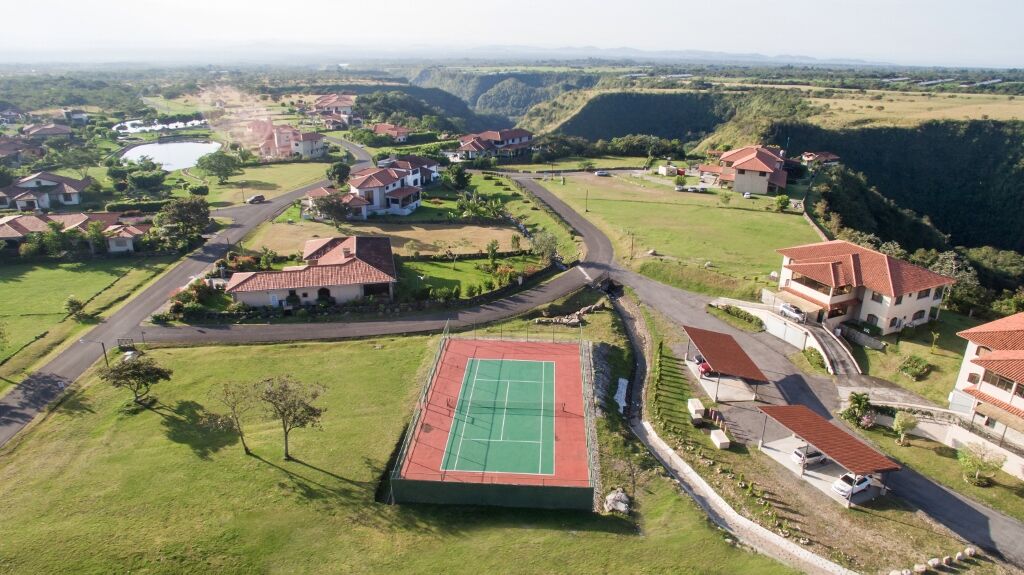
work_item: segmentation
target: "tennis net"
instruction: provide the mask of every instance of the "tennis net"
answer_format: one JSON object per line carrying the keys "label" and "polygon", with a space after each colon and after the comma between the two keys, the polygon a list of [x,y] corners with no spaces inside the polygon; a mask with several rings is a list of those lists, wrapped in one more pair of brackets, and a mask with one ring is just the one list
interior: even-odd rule
{"label": "tennis net", "polygon": [[447,407],[457,413],[465,414],[501,411],[520,412],[534,412],[539,414],[560,412],[565,411],[565,402],[548,402],[486,401],[460,402],[453,398],[448,398],[446,403]]}

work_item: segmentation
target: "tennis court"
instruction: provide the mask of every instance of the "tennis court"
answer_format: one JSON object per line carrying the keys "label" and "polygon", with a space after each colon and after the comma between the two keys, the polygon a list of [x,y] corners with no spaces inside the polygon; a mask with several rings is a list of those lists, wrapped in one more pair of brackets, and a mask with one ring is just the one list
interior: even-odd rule
{"label": "tennis court", "polygon": [[468,361],[458,399],[447,404],[453,411],[453,420],[442,461],[442,470],[553,475],[555,460],[555,418],[558,412],[564,411],[564,405],[555,402],[555,362],[547,361],[472,358]]}

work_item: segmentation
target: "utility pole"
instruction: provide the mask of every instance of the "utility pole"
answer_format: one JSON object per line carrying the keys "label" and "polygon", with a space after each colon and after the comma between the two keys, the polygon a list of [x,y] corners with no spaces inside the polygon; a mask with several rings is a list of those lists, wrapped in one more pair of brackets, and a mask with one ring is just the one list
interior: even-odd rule
{"label": "utility pole", "polygon": [[634,242],[635,236],[633,232],[630,232],[630,259],[631,261],[634,257]]}
{"label": "utility pole", "polygon": [[585,203],[585,212],[589,212],[589,188],[586,188]]}

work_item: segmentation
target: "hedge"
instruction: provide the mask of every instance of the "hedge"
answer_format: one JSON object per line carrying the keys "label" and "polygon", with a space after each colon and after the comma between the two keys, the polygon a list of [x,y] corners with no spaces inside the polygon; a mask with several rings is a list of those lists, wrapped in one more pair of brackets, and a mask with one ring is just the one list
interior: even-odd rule
{"label": "hedge", "polygon": [[134,201],[109,202],[104,208],[109,212],[114,212],[132,210],[136,210],[148,213],[154,213],[159,211],[163,206],[171,201],[169,198],[162,200]]}

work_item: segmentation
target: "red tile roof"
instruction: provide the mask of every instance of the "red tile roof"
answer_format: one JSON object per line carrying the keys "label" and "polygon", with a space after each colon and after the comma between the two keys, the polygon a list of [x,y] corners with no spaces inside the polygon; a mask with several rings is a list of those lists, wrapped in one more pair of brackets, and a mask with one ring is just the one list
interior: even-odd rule
{"label": "red tile roof", "polygon": [[974,397],[982,402],[999,408],[1006,412],[1024,419],[1024,409],[1010,404],[995,397],[981,391],[975,386],[970,386],[962,390],[966,393]]}
{"label": "red tile roof", "polygon": [[390,198],[401,199],[411,196],[421,191],[419,187],[404,186],[406,187],[401,187],[386,193],[386,197]]}
{"label": "red tile roof", "polygon": [[816,448],[844,468],[857,475],[861,475],[900,470],[899,465],[879,452],[827,420],[803,405],[773,405],[758,407],[761,411]]}
{"label": "red tile roof", "polygon": [[732,162],[733,167],[752,170],[769,171],[774,170],[776,163],[784,162],[781,154],[770,148],[759,146],[747,146],[722,153],[720,159],[724,162]]}
{"label": "red tile roof", "polygon": [[1022,312],[965,330],[958,333],[959,336],[977,344],[996,350],[1024,349],[1024,312]]}
{"label": "red tile roof", "polygon": [[328,195],[340,193],[342,192],[333,187],[325,187],[321,186],[321,187],[311,190],[307,192],[306,197],[311,198],[327,197]]}
{"label": "red tile roof", "polygon": [[953,279],[918,266],[843,240],[836,240],[781,249],[776,251],[792,260],[785,268],[809,277],[826,285],[837,287],[849,285],[855,287],[864,286],[882,294],[893,297],[954,283]]}
{"label": "red tile roof", "polygon": [[974,364],[1017,382],[1024,382],[1024,350],[1010,349],[1012,350],[995,350],[970,360]]}
{"label": "red tile roof", "polygon": [[369,201],[355,193],[344,194],[342,201],[343,203],[351,207],[359,207],[372,205]]}
{"label": "red tile roof", "polygon": [[460,139],[461,144],[457,149],[457,151],[464,152],[479,152],[493,149],[494,147],[493,142],[475,136],[463,139]]}
{"label": "red tile roof", "polygon": [[349,180],[350,185],[354,188],[368,188],[383,187],[391,184],[401,179],[409,173],[407,171],[393,168],[368,168],[357,172]]}
{"label": "red tile roof", "polygon": [[91,222],[100,222],[105,228],[117,224],[121,215],[117,213],[66,213],[64,214],[19,214],[0,217],[0,239],[20,240],[30,233],[48,231],[50,222],[60,223],[62,230],[78,229],[85,232]]}
{"label": "red tile roof", "polygon": [[394,138],[407,137],[411,131],[411,130],[407,128],[388,123],[378,123],[373,126],[373,133],[381,135],[386,135]]}
{"label": "red tile roof", "polygon": [[518,138],[532,137],[532,132],[524,129],[515,128],[511,129],[485,131],[476,135],[483,139],[498,142]]}
{"label": "red tile roof", "polygon": [[768,382],[767,378],[731,335],[683,325],[683,329],[691,341],[714,371],[727,375],[738,377],[755,381]]}
{"label": "red tile roof", "polygon": [[15,185],[26,183],[36,179],[41,179],[67,185],[75,191],[79,191],[83,190],[91,183],[92,179],[88,177],[82,180],[70,177],[63,176],[48,172],[43,171],[32,174],[19,179]]}

